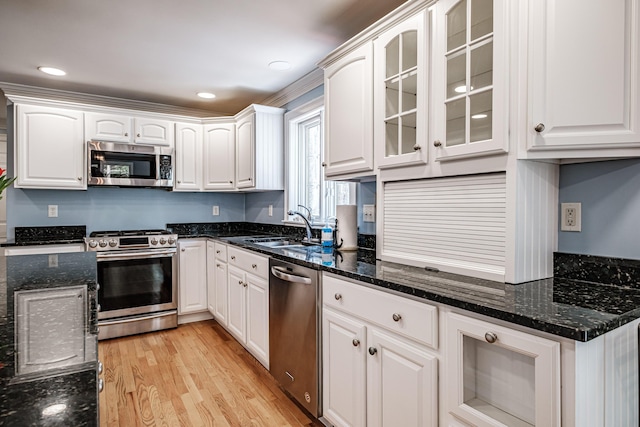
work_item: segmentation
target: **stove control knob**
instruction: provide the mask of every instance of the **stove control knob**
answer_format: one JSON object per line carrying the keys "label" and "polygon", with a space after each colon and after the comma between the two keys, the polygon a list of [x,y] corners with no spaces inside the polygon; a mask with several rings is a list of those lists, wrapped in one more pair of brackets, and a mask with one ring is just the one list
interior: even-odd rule
{"label": "stove control knob", "polygon": [[102,249],[103,248],[107,246],[107,242],[105,240],[101,240],[99,241],[99,245]]}
{"label": "stove control knob", "polygon": [[99,245],[98,244],[95,240],[90,240],[89,243],[88,242],[90,248],[95,248]]}
{"label": "stove control knob", "polygon": [[168,242],[170,245],[175,244],[176,240],[175,238],[171,237],[169,237],[168,240]]}
{"label": "stove control knob", "polygon": [[116,247],[118,243],[115,239],[111,239],[108,243],[110,247]]}
{"label": "stove control knob", "polygon": [[153,237],[150,242],[152,245],[156,245],[158,244],[158,240],[154,237]]}
{"label": "stove control knob", "polygon": [[163,237],[161,237],[160,240],[160,244],[163,245],[167,243],[167,240]]}

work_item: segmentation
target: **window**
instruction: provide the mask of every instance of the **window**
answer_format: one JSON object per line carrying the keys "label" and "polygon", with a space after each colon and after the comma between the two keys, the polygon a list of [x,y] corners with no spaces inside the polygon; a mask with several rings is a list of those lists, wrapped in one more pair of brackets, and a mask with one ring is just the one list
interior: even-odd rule
{"label": "window", "polygon": [[298,219],[286,215],[287,210],[297,210],[306,216],[307,213],[299,204],[309,209],[313,224],[324,224],[325,219],[335,217],[337,204],[355,204],[355,184],[345,182],[325,181],[322,166],[324,149],[323,145],[324,141],[323,137],[324,103],[321,97],[291,111],[285,115],[288,170],[285,221]]}

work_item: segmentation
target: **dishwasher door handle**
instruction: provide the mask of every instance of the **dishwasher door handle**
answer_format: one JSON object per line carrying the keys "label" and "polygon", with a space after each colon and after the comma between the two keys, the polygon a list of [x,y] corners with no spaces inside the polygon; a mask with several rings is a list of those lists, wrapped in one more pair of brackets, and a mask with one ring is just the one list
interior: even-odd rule
{"label": "dishwasher door handle", "polygon": [[295,275],[290,273],[283,267],[276,266],[272,266],[271,272],[274,276],[278,278],[289,282],[305,284],[312,284],[312,279],[302,276]]}

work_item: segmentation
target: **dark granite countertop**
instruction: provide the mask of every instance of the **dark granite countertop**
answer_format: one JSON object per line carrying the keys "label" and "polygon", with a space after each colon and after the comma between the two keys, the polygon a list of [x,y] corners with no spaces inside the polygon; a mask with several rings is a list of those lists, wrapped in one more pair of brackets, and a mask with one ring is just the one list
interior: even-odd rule
{"label": "dark granite countertop", "polygon": [[[93,252],[70,253],[0,257],[0,426],[98,426],[97,362],[96,258]],[[43,335],[51,342],[55,352],[67,352],[78,355],[52,368],[44,369],[44,363],[40,369],[25,368],[23,363],[25,351],[31,345],[30,338],[42,339]],[[45,303],[53,291],[74,292],[71,297],[87,295],[80,305],[79,316],[71,321],[68,313],[55,310],[59,303]],[[26,295],[36,304],[21,306],[18,302]],[[63,328],[59,323],[61,313],[65,315]],[[33,331],[33,325],[47,325]],[[29,312],[29,323],[24,322]],[[71,351],[80,348],[80,353]]]}
{"label": "dark granite countertop", "polygon": [[[622,276],[619,269],[611,272],[608,277],[599,277],[605,283],[599,283],[583,271],[587,263],[581,263],[575,258],[589,258],[594,265],[593,257],[573,256],[569,254],[556,254],[555,262],[561,265],[557,270],[566,273],[567,265],[575,265],[573,271],[582,271],[575,277],[557,277],[514,285],[447,273],[430,271],[420,268],[376,260],[374,251],[364,250],[323,254],[320,247],[308,247],[304,249],[273,248],[257,245],[248,241],[261,234],[238,230],[234,232],[224,231],[220,232],[194,233],[180,237],[207,237],[221,240],[230,244],[259,252],[272,257],[357,280],[378,287],[462,309],[573,340],[585,342],[640,317],[640,261],[630,261],[635,269],[628,283],[615,283],[613,278]],[[605,260],[609,265],[618,264],[615,260]]]}

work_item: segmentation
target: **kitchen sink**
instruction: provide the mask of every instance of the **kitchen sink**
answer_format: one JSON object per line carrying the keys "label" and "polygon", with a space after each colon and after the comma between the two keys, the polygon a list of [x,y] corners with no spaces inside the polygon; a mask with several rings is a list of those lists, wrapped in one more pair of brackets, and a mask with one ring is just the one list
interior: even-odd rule
{"label": "kitchen sink", "polygon": [[262,238],[258,238],[246,239],[245,242],[254,244],[260,246],[271,248],[299,248],[303,249],[311,246],[312,247],[316,245],[305,242],[299,240],[295,240],[287,237],[266,237]]}

